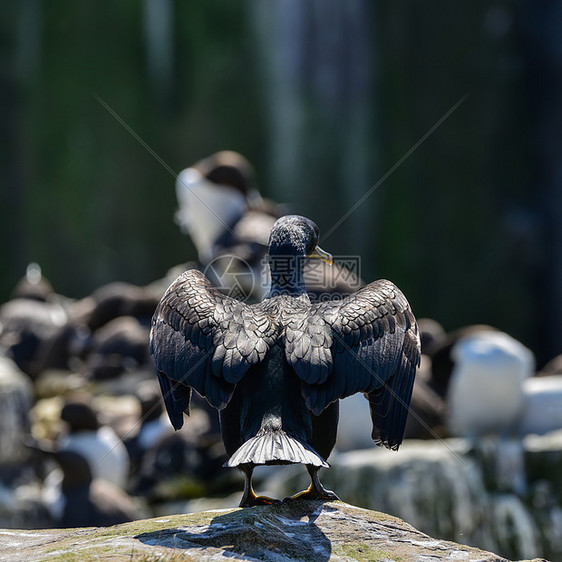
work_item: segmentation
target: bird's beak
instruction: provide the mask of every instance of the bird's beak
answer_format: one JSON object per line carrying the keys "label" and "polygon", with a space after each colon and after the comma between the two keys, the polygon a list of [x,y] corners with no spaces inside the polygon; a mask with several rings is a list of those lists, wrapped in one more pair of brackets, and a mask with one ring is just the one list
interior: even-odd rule
{"label": "bird's beak", "polygon": [[333,256],[329,253],[325,251],[318,246],[317,245],[315,249],[308,257],[312,258],[316,258],[321,260],[329,265],[333,265]]}

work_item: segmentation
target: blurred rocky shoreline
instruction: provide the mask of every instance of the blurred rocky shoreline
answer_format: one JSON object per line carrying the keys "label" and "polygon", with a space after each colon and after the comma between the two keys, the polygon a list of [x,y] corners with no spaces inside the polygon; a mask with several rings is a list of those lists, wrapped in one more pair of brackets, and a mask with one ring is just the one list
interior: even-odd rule
{"label": "blurred rocky shoreline", "polygon": [[[148,333],[151,314],[168,283],[184,267],[178,267],[163,279],[145,288],[117,282],[99,289],[85,299],[73,301],[57,294],[40,275],[33,283],[33,267],[0,312],[0,527],[11,529],[112,525],[142,518],[236,507],[243,483],[238,472],[221,467],[225,459],[216,412],[195,396],[193,412],[180,432],[175,433],[163,413],[160,394],[148,350]],[[490,328],[474,327],[466,333],[447,333],[424,320],[421,325],[425,355],[417,378],[406,441],[397,454],[371,447],[367,402],[359,395],[343,401],[337,449],[321,479],[346,502],[395,515],[433,536],[483,548],[513,559],[541,556],[554,560],[562,558],[562,424],[560,420],[560,377],[556,357],[545,372],[535,373],[532,354],[513,339]],[[300,465],[256,470],[258,492],[282,498],[306,487],[306,472]],[[460,387],[461,393],[452,411],[453,395]],[[456,379],[469,376],[466,388]]]}

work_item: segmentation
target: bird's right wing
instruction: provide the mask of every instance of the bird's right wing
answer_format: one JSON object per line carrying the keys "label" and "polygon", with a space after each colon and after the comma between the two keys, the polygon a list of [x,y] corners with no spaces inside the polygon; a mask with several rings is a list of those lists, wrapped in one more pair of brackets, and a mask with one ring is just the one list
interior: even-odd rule
{"label": "bird's right wing", "polygon": [[375,441],[391,448],[397,448],[402,440],[416,369],[419,364],[421,351],[417,325],[407,300],[399,289],[391,281],[377,280],[341,301],[312,305],[308,314],[290,319],[286,328],[286,349],[287,359],[303,383],[302,390],[307,406],[317,416],[333,401],[360,392],[365,393],[369,400]]}
{"label": "bird's right wing", "polygon": [[183,425],[183,412],[189,413],[191,387],[206,398],[211,405],[218,409],[224,408],[230,399],[235,387],[250,367],[263,359],[273,340],[275,331],[268,317],[258,305],[250,306],[220,293],[199,270],[189,270],[180,275],[169,287],[154,313],[150,335],[150,350],[155,363],[166,407],[173,425],[177,429]]}

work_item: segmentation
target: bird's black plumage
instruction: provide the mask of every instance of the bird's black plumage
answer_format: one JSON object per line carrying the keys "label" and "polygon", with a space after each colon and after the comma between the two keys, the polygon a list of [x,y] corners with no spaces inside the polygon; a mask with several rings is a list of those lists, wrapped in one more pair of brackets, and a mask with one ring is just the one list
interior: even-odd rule
{"label": "bird's black plumage", "polygon": [[188,413],[192,387],[220,411],[223,439],[230,458],[227,466],[239,466],[246,475],[246,487],[241,506],[261,501],[251,490],[251,472],[256,464],[305,463],[313,479],[308,497],[334,497],[319,482],[316,473],[326,462],[335,442],[338,417],[338,399],[360,392],[365,393],[370,403],[374,441],[396,450],[402,441],[415,373],[420,357],[420,342],[415,318],[403,294],[392,282],[384,280],[375,281],[340,301],[311,304],[304,285],[302,272],[305,258],[330,256],[317,247],[318,229],[312,221],[300,216],[285,216],[276,222],[271,232],[269,246],[271,288],[265,299],[258,304],[248,305],[223,295],[197,270],[186,271],[171,284],[156,310],[151,329],[151,346],[165,403],[172,423],[177,430],[183,425],[183,412]]}

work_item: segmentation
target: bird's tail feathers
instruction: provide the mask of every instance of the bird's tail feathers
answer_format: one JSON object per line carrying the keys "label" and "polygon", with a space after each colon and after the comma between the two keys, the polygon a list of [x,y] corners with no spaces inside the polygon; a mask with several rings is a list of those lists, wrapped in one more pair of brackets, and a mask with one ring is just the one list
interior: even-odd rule
{"label": "bird's tail feathers", "polygon": [[235,467],[242,464],[264,465],[271,464],[298,463],[326,468],[330,466],[311,446],[290,436],[282,430],[262,432],[245,442],[241,447],[237,449],[224,466],[229,467]]}

